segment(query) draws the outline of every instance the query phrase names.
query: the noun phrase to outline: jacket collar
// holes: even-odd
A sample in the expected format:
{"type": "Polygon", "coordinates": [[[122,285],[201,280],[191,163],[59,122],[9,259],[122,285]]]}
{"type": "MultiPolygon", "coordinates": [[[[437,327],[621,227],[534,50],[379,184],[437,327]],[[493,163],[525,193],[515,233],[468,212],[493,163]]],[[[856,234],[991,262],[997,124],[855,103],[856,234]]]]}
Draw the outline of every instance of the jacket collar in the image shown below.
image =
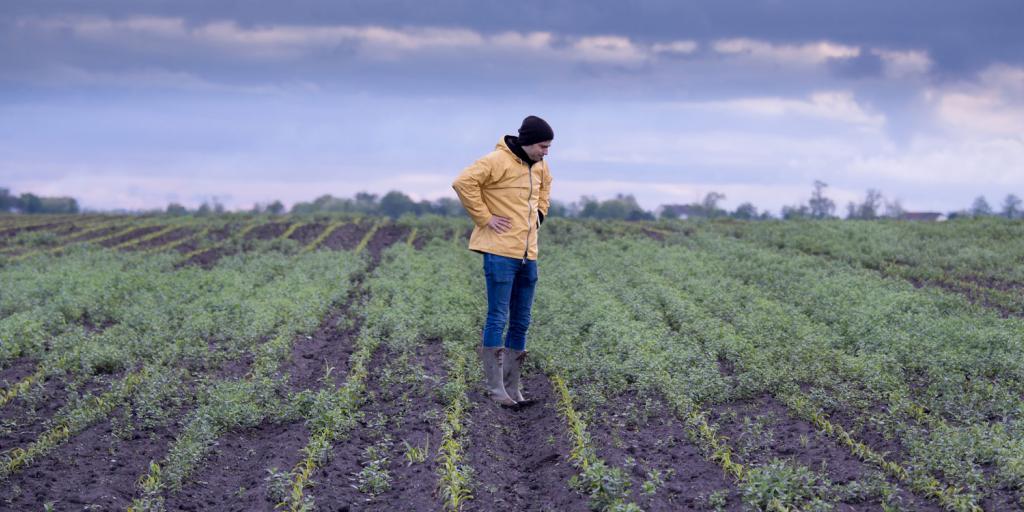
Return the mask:
{"type": "Polygon", "coordinates": [[[519,144],[518,141],[518,137],[510,135],[503,136],[502,143],[498,146],[504,146],[504,148],[512,153],[520,160],[525,163],[530,167],[531,167],[538,162],[531,160],[519,144]]]}

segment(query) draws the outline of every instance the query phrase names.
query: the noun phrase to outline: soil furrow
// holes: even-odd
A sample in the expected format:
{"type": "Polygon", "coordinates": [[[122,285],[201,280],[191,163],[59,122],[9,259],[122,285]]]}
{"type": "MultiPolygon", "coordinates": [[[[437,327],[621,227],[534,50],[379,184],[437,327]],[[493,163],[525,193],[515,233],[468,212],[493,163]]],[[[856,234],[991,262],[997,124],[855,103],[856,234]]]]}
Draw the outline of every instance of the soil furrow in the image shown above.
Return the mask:
{"type": "MultiPolygon", "coordinates": [[[[209,510],[212,506],[222,510],[274,510],[274,504],[268,478],[271,470],[287,473],[302,459],[304,446],[311,435],[303,420],[283,423],[265,423],[253,428],[227,433],[219,440],[213,453],[180,491],[168,496],[168,510],[209,510]]],[[[293,343],[292,360],[282,367],[282,372],[291,374],[289,387],[294,391],[320,388],[325,364],[333,366],[334,385],[346,374],[349,356],[353,351],[354,334],[359,331],[357,327],[345,328],[338,323],[349,316],[352,304],[360,296],[358,286],[345,304],[327,315],[312,337],[299,336],[293,343]]]]}
{"type": "MultiPolygon", "coordinates": [[[[280,481],[286,479],[287,473],[304,458],[303,449],[311,436],[304,420],[281,423],[266,422],[256,427],[227,433],[219,440],[213,453],[181,489],[167,497],[168,510],[198,511],[211,509],[239,511],[272,510],[281,498],[272,492],[272,472],[277,472],[280,481]]],[[[292,358],[281,366],[281,373],[290,374],[288,387],[291,392],[320,388],[327,384],[322,381],[327,366],[332,366],[330,386],[338,386],[348,371],[349,359],[354,350],[354,342],[360,326],[356,318],[352,318],[354,305],[363,298],[362,277],[356,276],[349,296],[345,303],[327,314],[311,336],[296,336],[292,343],[292,358]]]]}
{"type": "Polygon", "coordinates": [[[473,467],[472,500],[467,503],[465,511],[589,511],[587,498],[578,493],[570,484],[570,479],[577,473],[570,460],[570,443],[563,418],[557,409],[557,401],[548,378],[540,372],[534,371],[523,375],[524,394],[538,401],[533,405],[517,410],[500,407],[483,394],[483,389],[474,389],[468,394],[472,404],[467,429],[466,461],[473,467]]]}
{"type": "Polygon", "coordinates": [[[41,433],[47,429],[49,420],[66,404],[69,397],[66,391],[66,382],[62,377],[49,376],[41,383],[34,384],[28,392],[15,398],[0,410],[0,453],[16,447],[22,447],[36,440],[41,433]]]}
{"type": "Polygon", "coordinates": [[[334,250],[353,250],[359,243],[372,226],[372,222],[354,222],[342,225],[333,230],[321,244],[321,246],[334,250]]]}
{"type": "Polygon", "coordinates": [[[439,342],[431,341],[413,350],[403,351],[384,346],[378,349],[371,360],[366,390],[368,402],[361,408],[362,416],[358,425],[348,438],[335,444],[328,464],[313,477],[317,484],[311,490],[319,510],[428,511],[440,510],[442,506],[436,494],[437,478],[434,454],[441,441],[440,424],[444,414],[444,401],[439,393],[445,380],[444,355],[439,342]]]}
{"type": "Polygon", "coordinates": [[[183,489],[168,496],[166,503],[167,510],[198,511],[216,510],[225,511],[273,511],[275,505],[268,490],[268,479],[271,468],[287,473],[302,457],[302,449],[310,436],[303,420],[284,423],[265,423],[253,428],[231,432],[221,437],[217,442],[212,455],[203,462],[202,468],[191,477],[183,489]]]}
{"type": "Polygon", "coordinates": [[[0,370],[0,389],[5,389],[27,377],[35,372],[38,363],[35,359],[28,357],[19,357],[2,366],[0,370]]]}
{"type": "Polygon", "coordinates": [[[291,359],[281,367],[281,372],[289,375],[289,387],[295,391],[318,388],[328,366],[332,367],[331,376],[337,386],[348,372],[349,359],[355,349],[354,342],[359,331],[358,319],[354,315],[353,305],[364,299],[364,292],[359,288],[355,288],[344,305],[328,315],[319,328],[311,336],[300,336],[293,342],[291,359]]]}
{"type": "Polygon", "coordinates": [[[132,250],[143,250],[160,247],[166,244],[180,240],[195,233],[195,229],[185,227],[174,229],[155,238],[138,243],[130,248],[132,250]]]}
{"type": "Polygon", "coordinates": [[[230,253],[229,249],[225,247],[214,247],[194,255],[187,260],[176,265],[176,268],[192,265],[196,265],[206,269],[210,269],[223,257],[230,253]]]}
{"type": "MultiPolygon", "coordinates": [[[[858,420],[855,412],[836,408],[826,408],[824,412],[828,415],[831,422],[842,427],[853,435],[861,442],[879,453],[885,454],[886,459],[899,463],[904,466],[908,465],[908,454],[900,440],[883,434],[870,425],[858,420]]],[[[1012,510],[1019,505],[1021,497],[1018,491],[1006,488],[997,488],[982,500],[982,507],[986,510],[1012,510]]],[[[996,475],[998,468],[991,464],[985,464],[980,467],[987,480],[994,481],[999,479],[996,475]]],[[[933,476],[941,482],[951,484],[943,474],[934,474],[933,476]]],[[[916,497],[917,501],[921,502],[924,498],[916,497]]],[[[930,507],[932,502],[926,502],[930,507]]],[[[940,510],[938,507],[931,510],[940,510]]],[[[915,422],[906,422],[912,424],[915,422]]]]}
{"type": "Polygon", "coordinates": [[[67,245],[101,238],[121,230],[125,227],[122,225],[114,225],[109,227],[105,228],[82,235],[74,236],[64,241],[64,245],[67,245]]]}
{"type": "Polygon", "coordinates": [[[1024,316],[1024,312],[993,301],[991,296],[986,292],[997,291],[1011,291],[965,280],[944,281],[911,277],[906,277],[880,270],[882,275],[905,279],[917,288],[929,287],[934,288],[939,288],[948,292],[961,295],[973,304],[979,305],[996,311],[1002,318],[1019,317],[1024,316]]]}
{"type": "Polygon", "coordinates": [[[664,401],[653,397],[642,397],[632,391],[609,400],[597,410],[588,426],[597,454],[612,466],[625,469],[631,481],[632,501],[647,511],[704,510],[743,510],[738,490],[729,476],[717,465],[706,460],[699,448],[689,441],[686,428],[664,401]]]}
{"type": "Polygon", "coordinates": [[[59,227],[65,224],[65,222],[54,222],[56,223],[51,223],[39,225],[23,227],[18,227],[7,229],[0,231],[0,239],[10,238],[24,232],[31,232],[50,229],[55,227],[59,227]]]}
{"type": "Polygon", "coordinates": [[[940,506],[923,498],[912,494],[895,480],[857,458],[847,449],[821,433],[810,423],[792,416],[785,405],[770,395],[766,394],[749,399],[712,407],[711,419],[720,428],[719,432],[730,440],[736,453],[745,464],[764,465],[775,459],[792,461],[818,472],[827,477],[839,494],[833,497],[838,510],[851,511],[879,510],[884,500],[883,493],[895,491],[892,501],[904,508],[925,511],[942,511],[940,506]]]}
{"type": "Polygon", "coordinates": [[[369,253],[373,261],[379,261],[383,251],[395,243],[399,243],[403,242],[410,232],[408,228],[392,224],[388,224],[379,228],[368,243],[366,249],[369,253]]]}
{"type": "Polygon", "coordinates": [[[268,240],[276,238],[281,235],[286,231],[290,224],[289,222],[275,222],[262,225],[251,230],[245,235],[244,240],[268,240]]]}
{"type": "MultiPolygon", "coordinates": [[[[124,510],[137,492],[135,477],[146,472],[150,463],[163,455],[181,428],[180,421],[188,415],[184,410],[169,415],[170,421],[149,429],[120,432],[124,425],[110,421],[104,421],[88,428],[26,470],[15,475],[7,482],[0,502],[12,510],[39,510],[46,504],[52,504],[52,510],[124,510]]],[[[117,409],[110,417],[121,418],[123,409],[117,409]]]]}
{"type": "Polygon", "coordinates": [[[319,236],[325,228],[327,224],[323,223],[312,223],[298,227],[289,237],[290,239],[297,241],[300,245],[305,246],[309,244],[319,236]]]}
{"type": "Polygon", "coordinates": [[[150,226],[135,229],[123,235],[101,241],[100,245],[109,248],[134,239],[139,238],[163,229],[163,226],[150,226]]]}

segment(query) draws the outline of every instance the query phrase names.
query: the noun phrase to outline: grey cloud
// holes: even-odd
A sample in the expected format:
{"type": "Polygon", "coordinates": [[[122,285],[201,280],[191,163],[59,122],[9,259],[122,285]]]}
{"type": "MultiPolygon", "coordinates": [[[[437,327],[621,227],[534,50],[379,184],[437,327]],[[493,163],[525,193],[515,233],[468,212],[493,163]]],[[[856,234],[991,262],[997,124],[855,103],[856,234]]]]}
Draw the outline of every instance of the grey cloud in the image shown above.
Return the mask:
{"type": "Polygon", "coordinates": [[[848,59],[831,59],[828,63],[829,67],[836,75],[840,77],[857,79],[882,76],[883,70],[883,64],[882,60],[878,55],[867,52],[862,52],[859,56],[848,59]]]}
{"type": "Polygon", "coordinates": [[[550,31],[570,35],[614,34],[649,41],[684,38],[706,42],[721,38],[746,37],[788,43],[827,39],[841,43],[903,50],[923,49],[933,56],[939,78],[949,78],[973,72],[998,62],[1024,63],[1024,39],[1019,28],[1024,25],[1024,12],[1018,0],[992,0],[971,2],[926,0],[853,2],[830,0],[749,1],[743,0],[703,1],[650,0],[633,2],[598,0],[586,2],[553,2],[546,0],[520,0],[514,3],[455,0],[431,2],[428,8],[418,1],[350,0],[336,3],[306,0],[285,3],[272,1],[246,2],[241,10],[237,4],[194,0],[148,2],[144,4],[128,0],[86,3],[66,0],[44,3],[23,3],[5,6],[9,17],[76,13],[109,16],[148,15],[179,16],[194,24],[220,20],[234,20],[246,26],[273,24],[372,24],[388,26],[413,26],[468,27],[487,33],[495,31],[550,31]]]}

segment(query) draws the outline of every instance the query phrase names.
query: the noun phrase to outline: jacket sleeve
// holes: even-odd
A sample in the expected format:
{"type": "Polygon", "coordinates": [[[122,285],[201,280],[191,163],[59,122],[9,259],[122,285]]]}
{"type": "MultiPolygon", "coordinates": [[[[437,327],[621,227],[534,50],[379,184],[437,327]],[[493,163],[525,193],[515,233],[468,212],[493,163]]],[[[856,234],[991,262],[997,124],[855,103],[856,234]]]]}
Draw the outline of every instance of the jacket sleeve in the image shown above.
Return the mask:
{"type": "Polygon", "coordinates": [[[484,159],[480,159],[462,171],[452,185],[465,209],[475,224],[481,228],[487,225],[492,216],[482,198],[482,187],[490,181],[491,173],[491,164],[484,159]]]}
{"type": "Polygon", "coordinates": [[[550,202],[550,192],[552,179],[550,174],[550,170],[545,166],[541,182],[540,192],[538,202],[538,209],[545,217],[548,213],[550,202]]]}

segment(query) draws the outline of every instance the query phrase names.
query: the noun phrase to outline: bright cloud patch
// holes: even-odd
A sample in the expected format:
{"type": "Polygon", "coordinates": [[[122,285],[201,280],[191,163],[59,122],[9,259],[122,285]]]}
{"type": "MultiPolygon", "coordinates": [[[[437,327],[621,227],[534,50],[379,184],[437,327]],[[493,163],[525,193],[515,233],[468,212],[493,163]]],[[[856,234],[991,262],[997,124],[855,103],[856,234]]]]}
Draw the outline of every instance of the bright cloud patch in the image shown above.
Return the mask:
{"type": "Polygon", "coordinates": [[[797,45],[775,44],[765,41],[743,38],[716,40],[711,47],[720,54],[749,56],[755,59],[793,64],[819,64],[831,59],[845,59],[858,57],[862,51],[856,46],[851,46],[825,41],[797,45]]]}
{"type": "Polygon", "coordinates": [[[795,99],[771,97],[753,98],[744,98],[722,101],[693,104],[698,107],[727,110],[756,115],[783,116],[799,116],[817,118],[873,127],[878,127],[884,124],[886,119],[884,115],[872,112],[860,105],[849,91],[826,91],[812,94],[808,99],[795,99]]]}
{"type": "Polygon", "coordinates": [[[870,52],[878,57],[882,60],[887,76],[898,78],[915,75],[919,75],[928,72],[932,64],[931,60],[926,52],[917,50],[903,51],[896,51],[880,49],[874,49],[870,52]]]}
{"type": "Polygon", "coordinates": [[[629,38],[616,36],[597,36],[595,37],[585,37],[580,39],[573,44],[574,53],[585,60],[611,62],[633,62],[645,59],[646,53],[632,43],[629,38]]]}
{"type": "Polygon", "coordinates": [[[981,135],[1000,135],[1024,137],[1024,68],[999,65],[988,68],[981,73],[976,81],[951,87],[945,90],[934,90],[926,93],[926,98],[932,101],[938,116],[948,130],[972,138],[981,135]]]}
{"type": "Polygon", "coordinates": [[[1001,138],[961,141],[939,138],[919,138],[906,150],[897,154],[861,157],[851,163],[848,168],[852,172],[899,182],[915,183],[923,186],[944,185],[958,185],[972,187],[983,185],[996,185],[1009,187],[1007,193],[1024,187],[1024,174],[1019,170],[1024,169],[1024,140],[1017,138],[1001,138]]]}
{"type": "Polygon", "coordinates": [[[657,43],[652,45],[651,49],[654,53],[667,54],[689,54],[693,53],[697,50],[698,44],[694,41],[684,40],[682,41],[675,41],[664,43],[657,43]]]}

